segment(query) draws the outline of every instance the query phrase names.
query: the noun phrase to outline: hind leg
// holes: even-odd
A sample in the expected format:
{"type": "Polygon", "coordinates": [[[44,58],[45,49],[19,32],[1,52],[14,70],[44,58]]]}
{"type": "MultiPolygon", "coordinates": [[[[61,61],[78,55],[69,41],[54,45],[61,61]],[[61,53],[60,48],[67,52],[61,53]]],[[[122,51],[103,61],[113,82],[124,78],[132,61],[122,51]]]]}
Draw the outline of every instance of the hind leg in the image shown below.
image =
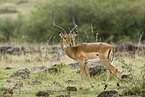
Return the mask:
{"type": "MultiPolygon", "coordinates": [[[[114,74],[116,81],[116,89],[120,88],[119,87],[118,78],[117,79],[118,74],[118,70],[114,67],[104,55],[100,55],[100,57],[104,65],[107,66],[110,71],[114,74]]],[[[106,82],[108,83],[109,78],[110,79],[109,75],[106,82]]],[[[104,87],[104,89],[108,88],[106,87],[108,86],[104,87]]],[[[106,84],[105,83],[105,85],[106,85],[106,84]]]]}
{"type": "Polygon", "coordinates": [[[107,79],[103,90],[105,90],[107,88],[108,82],[110,79],[111,72],[112,71],[108,70],[108,78],[107,79]]]}

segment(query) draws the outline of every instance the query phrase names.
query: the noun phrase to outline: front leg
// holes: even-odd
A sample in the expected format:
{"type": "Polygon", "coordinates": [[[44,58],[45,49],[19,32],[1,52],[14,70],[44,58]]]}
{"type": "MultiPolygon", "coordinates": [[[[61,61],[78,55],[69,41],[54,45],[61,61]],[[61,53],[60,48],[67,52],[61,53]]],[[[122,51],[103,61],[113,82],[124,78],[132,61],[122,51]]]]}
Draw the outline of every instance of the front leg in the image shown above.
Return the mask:
{"type": "Polygon", "coordinates": [[[84,61],[81,61],[80,64],[80,85],[78,89],[78,90],[82,88],[82,81],[84,69],[84,61]]]}
{"type": "Polygon", "coordinates": [[[92,84],[89,71],[89,68],[85,62],[85,67],[86,73],[88,76],[90,83],[91,87],[91,91],[93,91],[93,87],[94,87],[92,84]]]}

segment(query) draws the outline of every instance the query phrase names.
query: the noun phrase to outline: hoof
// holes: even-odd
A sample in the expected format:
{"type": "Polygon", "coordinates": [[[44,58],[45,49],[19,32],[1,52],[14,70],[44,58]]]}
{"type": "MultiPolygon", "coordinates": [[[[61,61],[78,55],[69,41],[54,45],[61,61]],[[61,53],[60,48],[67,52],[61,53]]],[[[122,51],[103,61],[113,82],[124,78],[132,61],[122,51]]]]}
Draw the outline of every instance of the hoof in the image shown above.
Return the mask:
{"type": "Polygon", "coordinates": [[[106,90],[107,86],[107,85],[106,83],[103,90],[106,90]]]}

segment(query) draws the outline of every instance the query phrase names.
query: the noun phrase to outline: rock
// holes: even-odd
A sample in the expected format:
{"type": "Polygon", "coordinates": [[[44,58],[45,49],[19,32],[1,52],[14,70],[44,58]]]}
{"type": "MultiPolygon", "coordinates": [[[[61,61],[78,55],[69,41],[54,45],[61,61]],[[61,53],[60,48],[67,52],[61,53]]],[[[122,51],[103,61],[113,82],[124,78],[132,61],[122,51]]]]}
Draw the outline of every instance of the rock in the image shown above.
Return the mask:
{"type": "Polygon", "coordinates": [[[42,96],[49,97],[50,94],[45,91],[40,91],[36,93],[36,96],[42,96]]]}
{"type": "Polygon", "coordinates": [[[0,47],[0,53],[3,54],[8,54],[6,53],[11,54],[19,55],[24,53],[24,51],[22,50],[24,50],[22,46],[22,48],[10,46],[5,46],[7,47],[0,47]]]}
{"type": "Polygon", "coordinates": [[[130,77],[128,75],[124,74],[123,73],[121,78],[124,79],[130,77]]]}
{"type": "Polygon", "coordinates": [[[8,95],[6,94],[10,95],[8,94],[13,95],[13,87],[8,86],[4,85],[2,87],[3,92],[4,90],[3,95],[4,97],[8,95]]]}
{"type": "Polygon", "coordinates": [[[130,90],[123,90],[122,95],[125,96],[133,95],[133,92],[130,90]]]}
{"type": "Polygon", "coordinates": [[[63,94],[58,94],[57,97],[65,97],[65,95],[63,94]]]}
{"type": "Polygon", "coordinates": [[[55,97],[72,97],[69,95],[59,94],[55,97]]]}
{"type": "Polygon", "coordinates": [[[6,82],[10,83],[14,80],[11,79],[7,79],[6,82]]]}
{"type": "Polygon", "coordinates": [[[67,91],[77,91],[77,88],[74,86],[67,86],[67,91]]]}
{"type": "Polygon", "coordinates": [[[35,80],[34,81],[33,79],[32,84],[42,84],[41,81],[35,80]]]}
{"type": "Polygon", "coordinates": [[[125,74],[122,74],[121,78],[124,80],[128,80],[132,79],[129,75],[125,74]]]}
{"type": "Polygon", "coordinates": [[[101,73],[105,72],[107,69],[106,70],[103,66],[97,65],[95,66],[93,66],[89,67],[90,76],[94,76],[101,73]]]}
{"type": "Polygon", "coordinates": [[[21,75],[27,75],[28,78],[30,73],[29,69],[25,68],[26,69],[21,69],[17,71],[10,75],[10,77],[13,77],[21,75]]]}
{"type": "Polygon", "coordinates": [[[66,83],[75,83],[75,81],[73,80],[67,80],[66,83]]]}
{"type": "Polygon", "coordinates": [[[143,94],[141,93],[142,91],[140,87],[131,87],[131,89],[129,89],[123,90],[122,95],[125,96],[129,96],[136,95],[137,96],[143,94]]]}
{"type": "Polygon", "coordinates": [[[13,67],[9,66],[4,69],[8,70],[13,69],[13,67]]]}
{"type": "Polygon", "coordinates": [[[118,92],[114,90],[109,90],[111,91],[104,91],[100,93],[97,97],[117,97],[118,92]]]}
{"type": "Polygon", "coordinates": [[[44,70],[46,71],[44,72],[54,73],[55,73],[55,74],[60,72],[61,71],[57,68],[48,68],[44,70]]]}

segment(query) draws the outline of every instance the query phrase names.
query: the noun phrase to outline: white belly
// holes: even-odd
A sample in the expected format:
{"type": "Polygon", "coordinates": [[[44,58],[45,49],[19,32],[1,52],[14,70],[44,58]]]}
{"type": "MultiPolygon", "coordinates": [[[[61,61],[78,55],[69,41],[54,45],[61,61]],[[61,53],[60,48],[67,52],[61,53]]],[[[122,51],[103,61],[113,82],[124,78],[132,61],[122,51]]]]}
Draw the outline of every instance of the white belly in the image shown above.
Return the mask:
{"type": "Polygon", "coordinates": [[[97,63],[101,62],[100,58],[98,56],[97,59],[90,59],[85,62],[90,62],[97,63]]]}
{"type": "MultiPolygon", "coordinates": [[[[98,57],[95,59],[90,59],[84,62],[90,63],[88,62],[95,63],[101,63],[101,59],[98,57]]],[[[110,61],[111,65],[113,65],[113,61],[114,60],[110,61]]]]}

